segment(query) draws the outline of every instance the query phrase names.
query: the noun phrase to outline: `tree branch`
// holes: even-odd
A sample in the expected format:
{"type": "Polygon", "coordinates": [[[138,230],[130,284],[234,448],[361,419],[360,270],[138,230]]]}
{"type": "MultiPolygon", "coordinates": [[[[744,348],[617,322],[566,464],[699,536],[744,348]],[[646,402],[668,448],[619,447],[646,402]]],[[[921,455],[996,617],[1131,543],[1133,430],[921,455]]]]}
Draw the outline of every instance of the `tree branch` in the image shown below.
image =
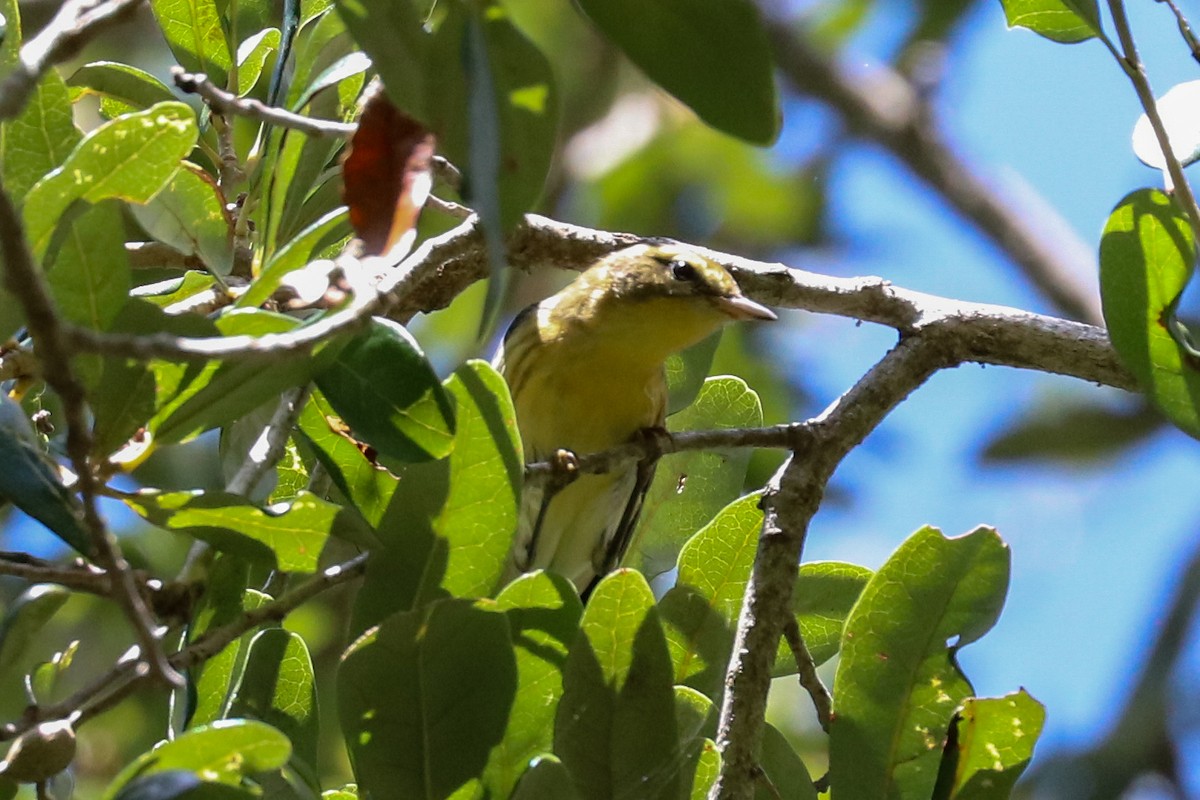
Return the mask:
{"type": "Polygon", "coordinates": [[[16,64],[0,86],[0,121],[10,120],[20,114],[31,93],[44,73],[54,65],[73,56],[81,46],[102,29],[127,18],[141,5],[142,0],[67,0],[52,20],[41,32],[22,47],[16,64]]]}
{"type": "Polygon", "coordinates": [[[204,73],[190,73],[177,66],[172,68],[172,76],[177,87],[184,92],[197,94],[215,111],[222,114],[231,114],[246,117],[264,123],[294,130],[310,135],[331,138],[348,138],[357,127],[353,124],[317,119],[293,113],[281,108],[267,105],[253,98],[241,98],[216,86],[204,73]]]}
{"type": "Polygon", "coordinates": [[[840,114],[849,131],[883,147],[996,244],[1015,263],[1044,296],[1069,317],[1098,324],[1102,320],[1095,290],[1079,279],[1094,272],[1094,264],[1063,255],[1078,248],[1063,248],[1063,230],[1050,231],[1039,227],[1004,200],[945,142],[931,108],[902,76],[880,66],[869,73],[850,76],[787,22],[778,19],[767,21],[774,45],[777,66],[794,89],[825,103],[840,114]]]}

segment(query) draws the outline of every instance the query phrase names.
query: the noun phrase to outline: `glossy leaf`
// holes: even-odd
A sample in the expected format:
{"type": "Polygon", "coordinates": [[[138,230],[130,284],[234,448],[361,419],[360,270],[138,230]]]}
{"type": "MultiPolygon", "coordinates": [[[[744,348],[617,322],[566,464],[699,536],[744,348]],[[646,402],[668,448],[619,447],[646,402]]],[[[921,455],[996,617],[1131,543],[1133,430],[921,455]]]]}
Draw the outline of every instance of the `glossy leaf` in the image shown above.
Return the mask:
{"type": "MultiPolygon", "coordinates": [[[[759,754],[759,763],[763,770],[766,779],[774,789],[774,792],[764,786],[756,786],[755,800],[773,800],[777,797],[785,797],[797,800],[816,800],[817,792],[807,768],[792,746],[778,729],[768,723],[764,728],[759,754]]],[[[839,787],[839,797],[843,790],[839,787]]]]}
{"type": "MultiPolygon", "coordinates": [[[[247,359],[224,363],[210,361],[202,365],[171,366],[159,372],[159,405],[147,426],[160,444],[186,441],[209,429],[225,424],[269,401],[277,400],[282,391],[307,383],[335,357],[342,343],[339,339],[317,346],[315,353],[295,352],[274,356],[268,361],[247,359]]],[[[238,309],[221,315],[216,322],[219,332],[226,336],[263,336],[291,331],[298,325],[295,318],[254,309],[238,309]]]]}
{"type": "Polygon", "coordinates": [[[537,756],[551,752],[555,712],[562,690],[563,671],[569,646],[577,633],[582,606],[573,585],[560,576],[542,571],[524,575],[506,587],[496,598],[496,607],[507,615],[516,656],[517,686],[512,709],[502,740],[492,751],[482,778],[483,786],[495,797],[509,797],[519,778],[522,792],[529,792],[548,777],[523,778],[527,767],[537,756]]]}
{"type": "Polygon", "coordinates": [[[378,528],[387,546],[374,554],[356,605],[356,628],[362,629],[394,611],[409,608],[447,592],[455,596],[476,597],[491,594],[507,565],[517,518],[523,464],[517,439],[514,411],[504,381],[495,370],[483,361],[467,361],[444,384],[457,409],[457,428],[453,451],[447,459],[432,463],[406,465],[399,473],[400,483],[378,528]]]}
{"type": "Polygon", "coordinates": [[[1096,0],[1001,0],[1009,27],[1025,27],[1044,37],[1060,43],[1075,43],[1103,35],[1096,0]]]}
{"type": "MultiPolygon", "coordinates": [[[[61,78],[52,69],[37,83],[21,113],[15,118],[0,125],[0,173],[4,178],[4,187],[16,204],[22,204],[31,187],[46,174],[62,163],[83,135],[75,128],[68,92],[61,78]]],[[[0,340],[7,339],[24,324],[23,309],[14,296],[0,285],[0,340]]],[[[19,37],[19,23],[14,16],[9,18],[15,29],[5,41],[6,47],[19,37]]]]}
{"type": "Polygon", "coordinates": [[[174,94],[161,80],[147,72],[132,65],[110,61],[99,61],[86,64],[78,68],[67,81],[68,86],[84,90],[83,94],[94,94],[100,96],[102,111],[110,118],[134,111],[140,111],[161,102],[172,101],[176,99],[174,94]]]}
{"type": "Polygon", "coordinates": [[[1148,397],[1181,429],[1193,436],[1200,436],[1200,411],[1194,398],[1200,397],[1200,373],[1196,371],[1195,360],[1171,334],[1168,326],[1174,324],[1174,305],[1192,275],[1196,249],[1193,234],[1185,217],[1172,200],[1160,191],[1145,189],[1128,194],[1111,213],[1100,244],[1100,276],[1103,311],[1113,345],[1148,397]]]}
{"type": "Polygon", "coordinates": [[[929,795],[933,790],[953,710],[973,691],[954,661],[954,652],[988,632],[1000,614],[1009,578],[1010,550],[993,530],[982,528],[961,537],[947,538],[933,528],[924,528],[911,535],[870,580],[846,623],[833,693],[835,704],[830,734],[830,781],[846,797],[896,798],[929,795]]]}
{"type": "Polygon", "coordinates": [[[292,750],[287,737],[266,724],[250,720],[225,720],[188,731],[160,745],[132,762],[114,779],[102,797],[110,800],[133,779],[174,770],[188,770],[207,781],[239,786],[243,777],[279,768],[285,764],[292,750]]]}
{"type": "MultiPolygon", "coordinates": [[[[837,654],[840,645],[845,621],[873,573],[867,568],[843,562],[810,562],[801,565],[793,592],[793,610],[799,625],[803,640],[815,664],[819,666],[837,654]]],[[[782,642],[775,663],[775,675],[790,675],[797,671],[790,648],[782,642]]]]}
{"type": "Polygon", "coordinates": [[[159,527],[188,535],[207,542],[217,549],[233,553],[287,572],[313,573],[321,552],[330,535],[365,543],[369,535],[352,514],[347,514],[341,507],[305,492],[289,503],[263,508],[250,504],[242,497],[224,492],[206,492],[199,490],[176,492],[143,491],[124,496],[125,503],[140,516],[159,527]]]}
{"type": "MultiPolygon", "coordinates": [[[[635,541],[636,554],[631,563],[650,577],[665,572],[672,567],[684,543],[719,511],[741,494],[751,451],[745,447],[722,450],[689,451],[665,456],[659,462],[653,483],[645,499],[635,541]]],[[[762,424],[762,409],[757,394],[737,377],[708,378],[692,406],[668,418],[667,426],[669,431],[707,430],[758,426],[762,424]]]]}
{"type": "Polygon", "coordinates": [[[319,721],[314,669],[307,645],[298,634],[279,628],[267,628],[257,634],[251,642],[244,669],[239,682],[232,694],[229,715],[255,719],[268,723],[287,736],[292,745],[294,758],[299,758],[310,771],[316,768],[319,721]]]}
{"type": "Polygon", "coordinates": [[[232,221],[225,209],[223,195],[213,178],[206,171],[185,162],[158,194],[146,205],[135,205],[131,207],[133,215],[152,238],[164,243],[185,254],[197,256],[215,275],[227,276],[232,268],[232,221]]]}
{"type": "Polygon", "coordinates": [[[126,786],[117,794],[115,800],[254,800],[258,795],[246,790],[224,784],[206,782],[193,772],[184,770],[170,770],[139,778],[126,786]]]}
{"type": "Polygon", "coordinates": [[[397,486],[398,478],[372,457],[373,453],[354,439],[320,392],[314,391],[300,417],[299,429],[338,488],[372,526],[378,525],[397,486]]]}
{"type": "Polygon", "coordinates": [[[3,171],[5,188],[18,203],[23,202],[26,194],[39,179],[63,163],[82,136],[74,124],[70,100],[66,85],[56,72],[50,70],[37,84],[21,114],[2,125],[3,135],[0,139],[0,167],[3,171]]]}
{"type": "Polygon", "coordinates": [[[465,601],[447,600],[426,609],[395,614],[356,640],[343,656],[338,673],[339,711],[360,792],[379,800],[447,797],[483,771],[490,750],[502,737],[517,685],[517,670],[505,615],[465,601]]]}
{"type": "Polygon", "coordinates": [[[1014,785],[1028,765],[1045,719],[1045,708],[1023,689],[1001,698],[968,698],[963,704],[955,718],[953,735],[944,760],[937,790],[933,796],[938,800],[1004,800],[1011,796],[1014,785]]]}
{"type": "Polygon", "coordinates": [[[76,146],[61,166],[30,189],[24,209],[24,218],[28,236],[36,255],[41,256],[46,250],[55,227],[72,204],[79,200],[93,204],[112,197],[135,203],[146,203],[164,186],[196,143],[197,129],[193,111],[181,102],[163,102],[143,111],[119,117],[92,130],[76,146]]]}
{"type": "MultiPolygon", "coordinates": [[[[270,600],[270,596],[248,588],[249,563],[236,556],[218,554],[209,569],[206,591],[188,632],[190,641],[236,620],[244,613],[270,600]]],[[[251,641],[258,629],[251,629],[211,658],[189,671],[189,680],[194,690],[186,720],[188,727],[204,725],[226,717],[230,695],[240,676],[251,641]]]]}
{"type": "Polygon", "coordinates": [[[243,41],[239,47],[237,56],[238,66],[238,96],[246,96],[258,82],[267,61],[279,48],[281,39],[280,31],[276,28],[266,28],[259,31],[243,41]]]}
{"type": "Polygon", "coordinates": [[[226,74],[232,62],[228,41],[223,30],[216,0],[151,0],[151,7],[172,52],[180,65],[190,72],[204,72],[218,86],[226,85],[226,74]]]}
{"type": "Polygon", "coordinates": [[[316,248],[334,232],[347,223],[348,215],[346,207],[339,207],[329,212],[311,224],[279,250],[269,262],[251,286],[236,302],[237,307],[248,308],[257,307],[269,299],[288,274],[305,266],[315,257],[316,248]]]}
{"type": "Polygon", "coordinates": [[[80,325],[97,330],[106,330],[118,315],[127,298],[131,282],[130,266],[124,248],[123,224],[119,210],[113,203],[107,201],[91,207],[63,222],[54,237],[58,245],[44,263],[49,272],[47,278],[53,296],[64,317],[80,325]]]}
{"type": "Polygon", "coordinates": [[[8,501],[39,522],[78,552],[89,555],[93,552],[91,537],[83,523],[82,508],[73,494],[65,487],[54,462],[50,460],[22,407],[4,393],[0,393],[0,499],[8,501]]]}
{"type": "Polygon", "coordinates": [[[419,461],[441,458],[449,454],[454,444],[454,407],[417,343],[401,325],[382,318],[372,320],[368,329],[347,344],[330,367],[316,376],[317,383],[331,405],[356,434],[384,455],[404,461],[419,461]]]}
{"type": "Polygon", "coordinates": [[[675,714],[675,696],[669,652],[652,593],[641,574],[624,568],[608,575],[596,586],[586,607],[578,634],[569,651],[554,731],[554,751],[569,770],[580,798],[607,798],[625,796],[648,798],[676,798],[680,793],[682,765],[675,714]]]}
{"type": "Polygon", "coordinates": [[[679,556],[676,584],[660,601],[660,609],[665,625],[674,673],[674,682],[693,687],[712,699],[720,696],[745,586],[748,580],[761,530],[763,515],[759,507],[760,495],[749,495],[730,504],[685,545],[679,556]]]}
{"type": "Polygon", "coordinates": [[[579,796],[572,783],[570,774],[558,759],[552,755],[546,754],[535,760],[524,774],[510,800],[579,800],[579,796]]]}
{"type": "Polygon", "coordinates": [[[0,674],[7,675],[27,659],[30,647],[39,640],[43,628],[65,604],[71,593],[67,589],[56,584],[35,584],[21,593],[8,605],[0,622],[0,674]]]}
{"type": "Polygon", "coordinates": [[[774,141],[780,131],[781,117],[774,81],[770,42],[757,10],[751,0],[725,0],[719,4],[694,0],[659,0],[653,4],[636,0],[580,0],[579,6],[619,48],[654,81],[691,108],[709,125],[749,142],[764,145],[774,141]]]}

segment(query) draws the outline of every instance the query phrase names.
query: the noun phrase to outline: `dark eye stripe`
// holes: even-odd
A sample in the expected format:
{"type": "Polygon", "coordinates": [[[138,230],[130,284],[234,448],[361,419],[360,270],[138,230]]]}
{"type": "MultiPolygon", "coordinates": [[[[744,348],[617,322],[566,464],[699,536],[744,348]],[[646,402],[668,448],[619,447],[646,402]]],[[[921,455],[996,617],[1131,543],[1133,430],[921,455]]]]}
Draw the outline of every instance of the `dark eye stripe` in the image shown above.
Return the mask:
{"type": "Polygon", "coordinates": [[[677,280],[690,282],[697,280],[698,274],[694,266],[682,260],[675,260],[669,263],[673,277],[677,280]]]}

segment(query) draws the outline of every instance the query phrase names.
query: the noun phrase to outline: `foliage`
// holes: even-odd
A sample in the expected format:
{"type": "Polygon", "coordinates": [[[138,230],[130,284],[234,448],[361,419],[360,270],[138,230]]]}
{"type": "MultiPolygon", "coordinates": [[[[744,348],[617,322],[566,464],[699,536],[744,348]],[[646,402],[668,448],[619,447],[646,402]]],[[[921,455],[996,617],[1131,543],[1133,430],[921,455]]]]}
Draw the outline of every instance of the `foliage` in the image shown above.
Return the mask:
{"type": "MultiPolygon", "coordinates": [[[[130,337],[150,350],[111,348],[70,361],[90,410],[86,431],[53,443],[29,418],[42,405],[71,426],[69,393],[31,391],[51,370],[10,372],[0,404],[0,496],[108,572],[71,567],[57,576],[81,594],[119,591],[77,493],[98,492],[148,524],[146,562],[171,562],[182,541],[192,553],[174,582],[131,571],[189,669],[168,713],[152,708],[157,746],[140,741],[84,780],[103,798],[705,798],[723,769],[718,720],[770,497],[743,446],[676,452],[661,458],[627,565],[605,577],[584,603],[570,582],[544,571],[505,580],[526,470],[505,381],[487,362],[467,358],[439,377],[437,328],[382,315],[336,327],[379,283],[395,288],[417,252],[459,221],[444,201],[417,218],[429,192],[475,209],[491,253],[490,293],[444,313],[488,321],[503,310],[502,246],[525,215],[569,194],[554,167],[564,138],[604,110],[613,75],[568,90],[556,81],[564,61],[619,51],[650,80],[723,136],[690,124],[673,142],[669,131],[591,188],[599,216],[670,229],[672,210],[698,172],[754,190],[717,192],[723,223],[713,236],[747,250],[822,237],[819,161],[785,174],[740,144],[770,144],[782,126],[769,27],[751,1],[580,2],[537,21],[519,0],[288,0],[283,7],[261,0],[151,0],[152,13],[175,62],[233,94],[331,124],[352,122],[377,75],[407,136],[355,134],[350,159],[386,202],[340,204],[345,138],[183,102],[160,78],[134,64],[100,60],[43,75],[22,110],[0,128],[1,173],[57,316],[72,332],[130,337]],[[219,433],[225,485],[181,487],[154,480],[154,463],[219,433]],[[311,613],[292,605],[363,570],[358,594],[311,613]],[[672,161],[662,193],[645,198],[646,153],[672,161]],[[584,23],[595,26],[570,53],[544,45],[554,25],[575,37],[584,23]],[[423,149],[430,141],[462,174],[436,173],[423,149]],[[61,475],[65,462],[94,470],[91,482],[61,475]],[[363,252],[363,215],[384,234],[363,252]],[[85,133],[73,120],[91,102],[97,117],[85,133]]],[[[1011,564],[1007,544],[987,527],[951,538],[928,526],[910,535],[879,570],[831,560],[799,565],[788,617],[805,647],[777,646],[772,675],[803,677],[836,658],[826,779],[814,781],[817,758],[769,725],[754,744],[767,796],[814,797],[827,785],[838,798],[1005,798],[1030,760],[1045,712],[1024,690],[999,698],[977,697],[956,655],[992,628],[1004,604],[1011,564]]],[[[1173,311],[1193,269],[1198,216],[1170,194],[1145,188],[1120,201],[1099,243],[1104,310],[1115,348],[1148,397],[1180,428],[1200,438],[1196,349],[1173,311]]],[[[72,608],[67,587],[37,584],[9,603],[0,624],[0,681],[15,694],[23,681],[31,709],[1,774],[42,786],[76,751],[40,733],[38,714],[103,728],[108,696],[87,698],[101,708],[62,708],[74,658],[109,658],[88,636],[48,658],[36,632],[72,608]]],[[[792,386],[708,374],[715,338],[671,361],[671,434],[759,428],[792,386]]],[[[1005,0],[1006,19],[1058,42],[1109,41],[1095,0],[1005,0]]],[[[15,338],[7,365],[45,356],[27,292],[10,282],[0,293],[0,336],[15,338]]],[[[832,47],[861,11],[848,3],[815,27],[832,47]]],[[[11,67],[21,40],[18,7],[7,0],[3,63],[11,67]]],[[[754,357],[733,337],[727,346],[755,373],[754,357]]],[[[955,20],[941,17],[923,22],[945,36],[955,20]]],[[[112,681],[132,680],[114,656],[112,681]]],[[[429,288],[429,310],[451,301],[429,288]]]]}

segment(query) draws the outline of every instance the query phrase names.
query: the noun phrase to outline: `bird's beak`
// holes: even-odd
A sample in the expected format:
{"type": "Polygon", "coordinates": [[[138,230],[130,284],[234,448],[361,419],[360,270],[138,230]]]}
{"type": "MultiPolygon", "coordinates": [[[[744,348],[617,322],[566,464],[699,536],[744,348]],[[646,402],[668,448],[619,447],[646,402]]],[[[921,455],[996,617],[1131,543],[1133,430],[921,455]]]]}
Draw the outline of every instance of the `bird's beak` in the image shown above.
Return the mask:
{"type": "Polygon", "coordinates": [[[716,298],[716,305],[724,313],[735,320],[744,320],[753,319],[771,321],[778,319],[776,314],[768,308],[742,295],[738,294],[720,297],[716,298]]]}

